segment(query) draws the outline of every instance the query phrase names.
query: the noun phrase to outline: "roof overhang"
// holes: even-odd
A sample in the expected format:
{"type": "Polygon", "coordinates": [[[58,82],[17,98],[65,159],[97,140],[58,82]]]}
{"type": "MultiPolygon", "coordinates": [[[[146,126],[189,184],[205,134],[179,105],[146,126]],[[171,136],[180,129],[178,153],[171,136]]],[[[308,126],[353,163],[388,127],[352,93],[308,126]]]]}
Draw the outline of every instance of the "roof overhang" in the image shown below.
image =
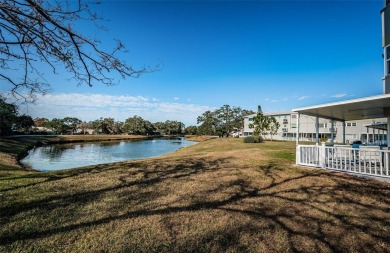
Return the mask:
{"type": "Polygon", "coordinates": [[[384,108],[390,108],[390,94],[383,94],[381,95],[373,96],[356,99],[347,100],[338,102],[330,103],[307,107],[293,109],[292,111],[307,115],[312,116],[339,121],[346,121],[368,119],[387,117],[387,112],[390,110],[384,108]]]}
{"type": "Polygon", "coordinates": [[[387,122],[377,122],[372,124],[366,125],[365,126],[365,127],[370,128],[381,130],[386,130],[387,132],[387,122]]]}

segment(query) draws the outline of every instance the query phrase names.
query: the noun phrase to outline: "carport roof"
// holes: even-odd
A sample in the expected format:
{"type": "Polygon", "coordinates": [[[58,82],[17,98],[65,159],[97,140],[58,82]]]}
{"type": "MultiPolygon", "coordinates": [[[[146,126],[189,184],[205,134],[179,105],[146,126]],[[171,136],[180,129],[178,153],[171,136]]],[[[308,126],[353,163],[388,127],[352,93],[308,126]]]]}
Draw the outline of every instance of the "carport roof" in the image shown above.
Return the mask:
{"type": "Polygon", "coordinates": [[[331,119],[339,121],[344,121],[357,120],[379,118],[383,117],[387,117],[385,114],[385,108],[390,108],[390,94],[383,94],[379,95],[343,101],[312,106],[293,109],[292,111],[311,116],[317,116],[321,118],[331,119]]]}

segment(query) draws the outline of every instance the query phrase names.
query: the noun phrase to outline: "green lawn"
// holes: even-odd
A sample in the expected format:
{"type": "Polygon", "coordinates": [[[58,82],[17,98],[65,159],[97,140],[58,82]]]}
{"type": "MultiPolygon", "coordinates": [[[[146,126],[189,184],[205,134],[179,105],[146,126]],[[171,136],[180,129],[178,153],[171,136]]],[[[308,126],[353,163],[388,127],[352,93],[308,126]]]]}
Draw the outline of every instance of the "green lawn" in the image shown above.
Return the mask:
{"type": "Polygon", "coordinates": [[[208,140],[159,158],[131,161],[49,173],[27,172],[8,169],[0,170],[0,252],[219,252],[389,252],[390,218],[390,184],[320,170],[303,168],[294,166],[295,142],[267,142],[259,144],[244,144],[241,139],[223,139],[208,140]]]}

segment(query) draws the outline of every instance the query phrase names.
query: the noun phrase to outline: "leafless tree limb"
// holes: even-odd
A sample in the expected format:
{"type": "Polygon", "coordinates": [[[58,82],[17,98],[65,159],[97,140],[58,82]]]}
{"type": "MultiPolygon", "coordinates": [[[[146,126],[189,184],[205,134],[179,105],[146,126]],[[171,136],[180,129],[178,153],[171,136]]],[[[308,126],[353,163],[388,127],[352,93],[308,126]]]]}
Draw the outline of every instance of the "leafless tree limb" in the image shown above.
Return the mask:
{"type": "Polygon", "coordinates": [[[89,21],[94,22],[102,18],[91,12],[89,5],[99,3],[93,0],[57,0],[53,1],[41,0],[0,0],[0,81],[8,83],[11,87],[10,91],[14,97],[33,100],[38,93],[44,94],[50,90],[50,84],[46,81],[36,63],[46,63],[54,74],[58,68],[63,65],[67,71],[71,73],[78,85],[86,84],[92,86],[97,83],[102,83],[106,85],[115,85],[118,81],[108,75],[114,71],[123,78],[128,77],[138,77],[144,73],[159,70],[160,64],[153,68],[142,67],[136,70],[117,57],[118,52],[127,52],[122,43],[117,40],[117,45],[112,52],[105,52],[98,47],[99,41],[94,38],[88,38],[75,30],[74,25],[77,21],[89,21]],[[17,78],[9,73],[18,73],[17,78]]]}

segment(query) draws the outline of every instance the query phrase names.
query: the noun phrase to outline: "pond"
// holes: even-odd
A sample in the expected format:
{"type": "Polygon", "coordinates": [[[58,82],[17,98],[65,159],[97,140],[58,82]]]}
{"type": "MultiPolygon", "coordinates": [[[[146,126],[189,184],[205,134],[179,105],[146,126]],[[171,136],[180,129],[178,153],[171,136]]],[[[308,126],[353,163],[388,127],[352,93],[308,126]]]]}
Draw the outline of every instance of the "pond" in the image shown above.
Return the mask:
{"type": "Polygon", "coordinates": [[[196,142],[188,141],[184,138],[176,138],[174,139],[159,139],[122,141],[118,142],[106,142],[55,144],[47,146],[37,147],[29,151],[28,155],[20,161],[21,163],[35,170],[42,171],[50,171],[73,168],[92,165],[122,161],[141,158],[147,158],[154,157],[173,152],[181,148],[195,144],[196,142]]]}

